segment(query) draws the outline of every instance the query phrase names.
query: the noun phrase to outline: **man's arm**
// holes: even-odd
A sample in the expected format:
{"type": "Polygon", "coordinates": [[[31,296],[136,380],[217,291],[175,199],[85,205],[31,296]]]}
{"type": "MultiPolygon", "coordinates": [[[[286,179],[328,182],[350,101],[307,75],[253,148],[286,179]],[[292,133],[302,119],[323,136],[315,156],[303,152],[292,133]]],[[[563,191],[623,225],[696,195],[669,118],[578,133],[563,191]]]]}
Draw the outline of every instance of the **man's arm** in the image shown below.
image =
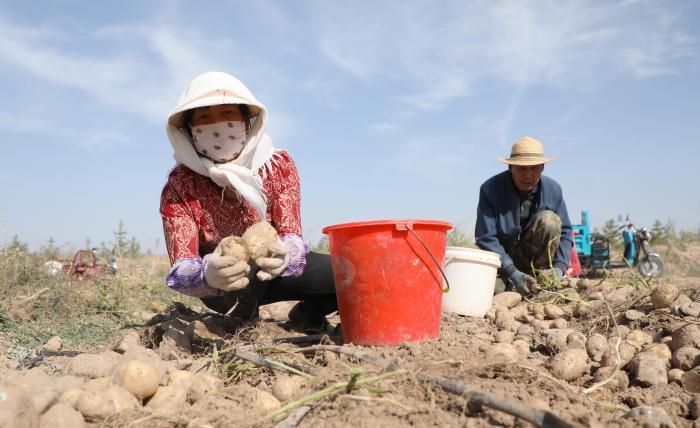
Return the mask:
{"type": "Polygon", "coordinates": [[[560,269],[565,273],[568,269],[571,257],[573,242],[571,222],[568,215],[568,211],[564,200],[563,195],[560,190],[560,202],[556,209],[556,213],[561,220],[562,228],[560,243],[555,255],[553,263],[553,266],[560,269]]]}
{"type": "Polygon", "coordinates": [[[516,269],[512,260],[498,239],[496,226],[497,218],[497,213],[492,203],[487,196],[483,184],[480,190],[479,201],[477,209],[477,217],[475,229],[475,240],[478,247],[484,250],[495,252],[500,255],[501,263],[501,268],[509,277],[516,269]]]}

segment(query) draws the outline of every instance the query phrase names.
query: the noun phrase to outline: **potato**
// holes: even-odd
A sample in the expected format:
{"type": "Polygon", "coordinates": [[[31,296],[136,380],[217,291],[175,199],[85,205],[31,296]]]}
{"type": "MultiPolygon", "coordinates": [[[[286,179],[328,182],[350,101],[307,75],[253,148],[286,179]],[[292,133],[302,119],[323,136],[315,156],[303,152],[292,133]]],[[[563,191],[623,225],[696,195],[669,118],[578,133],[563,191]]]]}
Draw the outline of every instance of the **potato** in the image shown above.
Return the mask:
{"type": "Polygon", "coordinates": [[[558,306],[554,304],[545,304],[543,310],[546,317],[546,318],[554,320],[560,318],[562,318],[565,314],[564,310],[558,306]]]}
{"type": "Polygon", "coordinates": [[[31,399],[31,395],[18,386],[5,384],[0,384],[0,397],[2,397],[2,401],[0,401],[0,426],[7,427],[37,427],[39,420],[38,413],[31,399]]]}
{"type": "Polygon", "coordinates": [[[243,238],[236,236],[230,236],[223,239],[220,243],[222,250],[222,254],[225,256],[231,256],[235,258],[239,261],[249,261],[251,254],[247,247],[247,245],[243,238]]]}
{"type": "Polygon", "coordinates": [[[275,396],[268,392],[256,389],[256,395],[254,404],[254,408],[261,412],[266,414],[277,410],[281,407],[281,403],[275,396]]]}
{"type": "Polygon", "coordinates": [[[177,386],[165,386],[158,388],[158,390],[148,402],[146,407],[168,412],[174,412],[186,405],[187,399],[187,389],[177,386]]]}
{"type": "Polygon", "coordinates": [[[496,343],[487,349],[486,354],[486,361],[505,360],[511,362],[517,361],[519,356],[517,351],[511,344],[505,343],[496,343]]]}
{"type": "Polygon", "coordinates": [[[135,397],[125,389],[119,386],[113,385],[101,393],[112,404],[117,414],[124,411],[138,408],[139,404],[135,397]]]}
{"type": "Polygon", "coordinates": [[[141,400],[151,397],[157,391],[159,384],[159,376],[157,371],[152,365],[142,361],[132,360],[119,365],[115,371],[114,376],[115,383],[128,391],[141,400]]]}
{"type": "Polygon", "coordinates": [[[276,398],[282,402],[290,401],[296,395],[300,388],[300,383],[298,377],[289,376],[287,375],[282,375],[278,377],[275,383],[272,387],[272,393],[276,398]]]}
{"type": "Polygon", "coordinates": [[[54,405],[41,416],[40,423],[40,428],[80,428],[85,426],[84,416],[70,406],[64,403],[58,403],[54,405]]]}
{"type": "Polygon", "coordinates": [[[669,370],[667,374],[668,379],[668,383],[676,383],[680,384],[681,382],[682,375],[684,374],[684,371],[680,369],[675,368],[670,370],[669,370]]]}
{"type": "Polygon", "coordinates": [[[76,405],[76,409],[86,417],[93,419],[102,419],[113,415],[117,412],[112,402],[103,395],[97,392],[89,391],[84,391],[78,398],[76,405]]]}
{"type": "Polygon", "coordinates": [[[655,309],[661,309],[665,308],[670,307],[673,302],[678,298],[679,294],[678,288],[671,284],[663,284],[658,286],[652,291],[651,296],[651,300],[652,304],[655,309]]]}
{"type": "Polygon", "coordinates": [[[250,253],[250,257],[254,260],[259,258],[268,256],[268,250],[271,245],[277,242],[278,237],[277,232],[268,222],[262,221],[251,226],[243,233],[242,238],[245,243],[247,248],[250,253]]]}
{"type": "Polygon", "coordinates": [[[558,378],[567,381],[571,381],[581,376],[588,371],[590,364],[585,350],[578,348],[570,348],[554,356],[550,361],[549,365],[551,372],[558,378]]]}
{"type": "Polygon", "coordinates": [[[76,388],[69,388],[59,395],[58,403],[62,403],[70,406],[75,409],[76,403],[79,397],[83,392],[83,390],[76,388]]]}
{"type": "Polygon", "coordinates": [[[182,370],[176,370],[170,374],[167,386],[179,386],[188,389],[194,380],[196,375],[188,371],[182,370]]]}
{"type": "Polygon", "coordinates": [[[602,358],[604,354],[608,351],[608,341],[602,334],[596,333],[591,336],[586,342],[586,349],[589,356],[593,361],[599,362],[602,358]]]}

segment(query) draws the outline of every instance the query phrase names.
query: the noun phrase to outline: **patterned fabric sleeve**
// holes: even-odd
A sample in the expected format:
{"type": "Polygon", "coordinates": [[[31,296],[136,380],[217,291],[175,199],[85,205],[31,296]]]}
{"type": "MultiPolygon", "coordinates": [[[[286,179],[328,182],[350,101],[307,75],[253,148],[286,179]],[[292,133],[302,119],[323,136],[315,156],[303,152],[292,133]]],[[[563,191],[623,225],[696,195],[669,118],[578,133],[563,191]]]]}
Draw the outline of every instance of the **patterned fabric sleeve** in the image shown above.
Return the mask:
{"type": "Polygon", "coordinates": [[[303,273],[306,263],[306,257],[309,251],[309,247],[304,241],[301,235],[301,224],[300,203],[301,199],[300,182],[296,165],[287,152],[281,151],[276,154],[276,164],[270,173],[270,181],[272,185],[272,191],[270,197],[272,224],[278,232],[280,239],[289,249],[290,260],[287,268],[281,276],[298,276],[303,273]]]}
{"type": "Polygon", "coordinates": [[[290,276],[297,277],[303,273],[306,263],[306,257],[309,251],[309,247],[304,241],[302,237],[298,235],[288,235],[280,237],[280,240],[289,248],[289,265],[281,275],[284,277],[290,276]]]}
{"type": "Polygon", "coordinates": [[[206,262],[201,259],[195,258],[179,259],[172,267],[166,278],[166,283],[169,288],[182,294],[194,297],[199,297],[220,296],[224,294],[223,291],[209,287],[204,276],[204,272],[206,267],[206,262]]]}
{"type": "Polygon", "coordinates": [[[268,196],[271,207],[271,223],[275,228],[280,236],[293,235],[301,235],[301,225],[300,202],[301,198],[300,187],[300,182],[297,169],[294,162],[287,152],[281,151],[275,153],[275,164],[269,174],[269,181],[272,185],[268,196]]]}
{"type": "Polygon", "coordinates": [[[198,250],[199,241],[197,224],[190,208],[179,196],[173,187],[168,183],[163,190],[161,197],[161,215],[163,223],[165,240],[172,267],[166,278],[166,283],[168,287],[183,294],[195,297],[215,296],[223,294],[218,290],[209,287],[204,277],[205,262],[199,257],[198,250]]]}

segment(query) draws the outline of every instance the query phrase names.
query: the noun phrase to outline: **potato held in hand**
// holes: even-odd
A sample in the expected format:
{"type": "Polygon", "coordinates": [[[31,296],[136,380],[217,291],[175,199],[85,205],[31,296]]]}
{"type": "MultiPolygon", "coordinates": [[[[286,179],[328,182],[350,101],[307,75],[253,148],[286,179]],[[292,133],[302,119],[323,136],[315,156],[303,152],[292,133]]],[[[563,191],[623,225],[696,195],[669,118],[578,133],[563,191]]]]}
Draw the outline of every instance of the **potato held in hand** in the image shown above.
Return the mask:
{"type": "Polygon", "coordinates": [[[239,261],[248,261],[251,255],[243,238],[235,236],[230,236],[225,238],[221,241],[220,245],[222,249],[222,255],[235,257],[239,261]]]}
{"type": "Polygon", "coordinates": [[[248,228],[242,236],[242,238],[253,260],[263,257],[269,257],[268,251],[269,247],[277,242],[278,236],[276,230],[267,222],[263,221],[255,224],[248,228]]]}

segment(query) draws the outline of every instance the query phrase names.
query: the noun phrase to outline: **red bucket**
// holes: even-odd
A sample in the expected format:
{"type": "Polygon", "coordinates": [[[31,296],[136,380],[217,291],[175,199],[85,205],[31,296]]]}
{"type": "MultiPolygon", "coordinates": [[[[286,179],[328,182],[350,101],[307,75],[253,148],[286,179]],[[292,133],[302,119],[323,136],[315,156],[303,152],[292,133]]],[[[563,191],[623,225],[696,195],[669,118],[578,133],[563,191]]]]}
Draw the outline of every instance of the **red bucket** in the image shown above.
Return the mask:
{"type": "Polygon", "coordinates": [[[453,227],[447,222],[427,220],[385,220],[341,224],[325,227],[322,231],[329,236],[330,250],[344,341],[361,345],[388,345],[438,339],[440,328],[443,277],[440,265],[445,255],[446,232],[453,227]]]}

